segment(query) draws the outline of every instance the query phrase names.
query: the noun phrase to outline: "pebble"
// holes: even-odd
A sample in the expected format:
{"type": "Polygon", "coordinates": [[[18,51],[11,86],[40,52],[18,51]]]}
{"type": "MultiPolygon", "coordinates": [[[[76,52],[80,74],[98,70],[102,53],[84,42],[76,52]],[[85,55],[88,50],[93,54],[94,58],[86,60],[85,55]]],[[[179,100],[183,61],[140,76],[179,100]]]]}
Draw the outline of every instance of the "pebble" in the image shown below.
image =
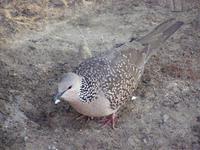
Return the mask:
{"type": "Polygon", "coordinates": [[[134,100],[138,98],[134,96],[132,96],[131,100],[134,100]]]}
{"type": "Polygon", "coordinates": [[[166,114],[164,114],[163,117],[163,122],[167,122],[167,121],[169,118],[170,117],[166,114]]]}

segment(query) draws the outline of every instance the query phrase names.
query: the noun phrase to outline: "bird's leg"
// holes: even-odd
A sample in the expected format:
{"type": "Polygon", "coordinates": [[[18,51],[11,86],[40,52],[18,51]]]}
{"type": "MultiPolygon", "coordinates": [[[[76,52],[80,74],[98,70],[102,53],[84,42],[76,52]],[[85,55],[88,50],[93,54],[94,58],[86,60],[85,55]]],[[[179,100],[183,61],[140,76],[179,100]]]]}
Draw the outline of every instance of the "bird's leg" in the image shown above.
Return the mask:
{"type": "Polygon", "coordinates": [[[111,124],[113,129],[115,129],[115,124],[117,120],[117,115],[114,113],[110,115],[102,119],[104,120],[100,121],[103,122],[103,127],[107,125],[111,124]]]}
{"type": "Polygon", "coordinates": [[[95,119],[92,117],[86,116],[81,114],[80,116],[76,118],[76,120],[80,120],[85,119],[87,121],[95,119]]]}

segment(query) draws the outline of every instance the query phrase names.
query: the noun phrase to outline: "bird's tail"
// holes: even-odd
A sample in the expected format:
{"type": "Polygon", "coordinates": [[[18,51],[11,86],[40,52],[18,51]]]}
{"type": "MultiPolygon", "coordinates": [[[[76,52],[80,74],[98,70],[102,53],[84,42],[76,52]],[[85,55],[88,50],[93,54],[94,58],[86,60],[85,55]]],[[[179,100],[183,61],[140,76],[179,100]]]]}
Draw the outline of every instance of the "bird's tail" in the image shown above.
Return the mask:
{"type": "Polygon", "coordinates": [[[184,24],[182,21],[177,21],[174,19],[170,19],[166,21],[157,26],[155,29],[145,36],[138,40],[136,40],[146,47],[144,50],[144,51],[146,54],[146,61],[153,55],[154,55],[163,43],[173,34],[184,24]]]}

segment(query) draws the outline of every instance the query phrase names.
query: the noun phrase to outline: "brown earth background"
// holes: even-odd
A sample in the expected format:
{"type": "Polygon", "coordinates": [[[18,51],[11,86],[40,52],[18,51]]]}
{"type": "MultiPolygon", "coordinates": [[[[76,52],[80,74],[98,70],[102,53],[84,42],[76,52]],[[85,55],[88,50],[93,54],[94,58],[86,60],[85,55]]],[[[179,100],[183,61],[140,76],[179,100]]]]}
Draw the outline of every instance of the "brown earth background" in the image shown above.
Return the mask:
{"type": "Polygon", "coordinates": [[[0,0],[0,123],[0,150],[7,150],[120,150],[200,150],[200,7],[199,0],[176,0],[174,5],[170,0],[72,0],[0,0]],[[148,33],[160,23],[169,18],[176,18],[185,22],[185,25],[166,42],[156,56],[152,57],[147,65],[141,83],[135,92],[136,100],[130,100],[119,112],[119,118],[115,131],[108,126],[103,128],[96,120],[87,121],[74,119],[79,115],[65,103],[55,106],[51,100],[55,93],[59,77],[65,72],[69,71],[86,58],[96,55],[113,47],[117,44],[126,42],[132,38],[138,38],[148,33]]]}

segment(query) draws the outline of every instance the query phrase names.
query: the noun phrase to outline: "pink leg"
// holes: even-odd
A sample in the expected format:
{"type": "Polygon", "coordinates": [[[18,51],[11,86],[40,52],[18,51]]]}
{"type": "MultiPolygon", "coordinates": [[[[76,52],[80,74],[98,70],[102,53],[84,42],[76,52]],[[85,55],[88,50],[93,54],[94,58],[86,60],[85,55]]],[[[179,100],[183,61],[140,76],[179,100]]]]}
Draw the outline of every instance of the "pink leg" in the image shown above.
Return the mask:
{"type": "Polygon", "coordinates": [[[86,121],[93,120],[95,118],[83,115],[80,115],[80,116],[76,118],[76,120],[80,120],[85,119],[86,121]]]}
{"type": "Polygon", "coordinates": [[[104,120],[100,121],[103,122],[103,127],[107,125],[111,124],[113,129],[115,129],[115,124],[117,120],[117,115],[114,113],[110,115],[102,119],[104,120]]]}

